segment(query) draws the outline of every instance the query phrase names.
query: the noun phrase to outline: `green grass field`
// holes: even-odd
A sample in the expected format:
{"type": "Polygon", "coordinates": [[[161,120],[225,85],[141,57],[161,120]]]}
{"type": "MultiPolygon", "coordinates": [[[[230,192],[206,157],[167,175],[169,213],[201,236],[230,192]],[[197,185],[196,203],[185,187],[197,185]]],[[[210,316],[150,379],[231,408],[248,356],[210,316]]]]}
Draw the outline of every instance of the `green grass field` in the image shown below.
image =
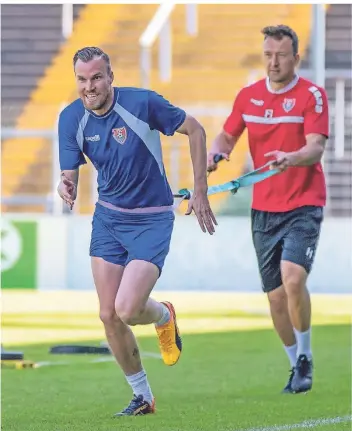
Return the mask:
{"type": "MultiPolygon", "coordinates": [[[[286,382],[288,375],[288,361],[276,335],[271,328],[226,330],[209,333],[205,327],[198,334],[186,329],[194,323],[207,317],[209,322],[221,319],[221,313],[204,309],[193,316],[189,311],[180,312],[180,328],[184,327],[184,350],[180,361],[175,367],[166,367],[158,357],[145,356],[144,363],[156,400],[157,414],[144,417],[128,418],[112,418],[114,413],[127,405],[131,397],[131,393],[123,375],[113,362],[90,362],[98,356],[88,355],[50,355],[48,351],[53,342],[43,341],[39,344],[27,344],[25,331],[42,330],[44,325],[52,334],[52,339],[57,339],[55,332],[61,328],[73,333],[87,325],[90,329],[100,327],[95,314],[82,314],[75,319],[73,314],[67,314],[65,319],[45,310],[33,314],[31,322],[26,314],[6,311],[3,315],[3,332],[6,337],[7,331],[22,331],[22,338],[17,345],[5,346],[14,350],[23,350],[27,360],[54,362],[58,364],[25,370],[2,369],[2,430],[7,431],[110,431],[114,430],[179,431],[285,431],[289,430],[346,431],[351,430],[351,422],[348,417],[351,413],[351,334],[348,316],[340,316],[340,321],[327,324],[316,324],[313,329],[313,347],[315,358],[314,390],[306,395],[281,395],[280,391],[286,382]]],[[[156,336],[138,336],[142,352],[159,353],[156,336]]],[[[225,318],[235,320],[228,326],[233,327],[236,319],[243,323],[243,314],[238,311],[225,318]]],[[[262,319],[262,314],[249,313],[245,315],[248,321],[262,319]]],[[[89,342],[99,345],[103,338],[94,337],[89,342]]]]}

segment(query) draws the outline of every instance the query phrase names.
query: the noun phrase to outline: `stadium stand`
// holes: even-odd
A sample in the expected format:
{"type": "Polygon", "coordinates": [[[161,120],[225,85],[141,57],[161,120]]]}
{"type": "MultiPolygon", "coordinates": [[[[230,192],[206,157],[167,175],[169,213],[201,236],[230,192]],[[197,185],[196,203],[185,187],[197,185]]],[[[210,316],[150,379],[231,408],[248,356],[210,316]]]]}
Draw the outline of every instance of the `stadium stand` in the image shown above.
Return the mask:
{"type": "MultiPolygon", "coordinates": [[[[329,70],[341,71],[345,70],[349,71],[350,75],[349,79],[345,79],[345,128],[344,132],[345,144],[344,158],[336,158],[335,155],[336,136],[335,123],[331,121],[331,134],[325,155],[325,163],[324,165],[327,178],[327,184],[328,188],[330,215],[337,216],[352,216],[352,210],[351,183],[352,171],[352,74],[351,70],[352,66],[352,4],[333,4],[328,7],[326,18],[326,69],[329,70]]],[[[332,120],[334,112],[333,108],[336,101],[336,82],[337,78],[327,76],[325,85],[330,103],[331,119],[332,120]]],[[[311,47],[309,47],[305,58],[302,64],[302,68],[308,69],[311,61],[311,47]]]]}
{"type": "MultiPolygon", "coordinates": [[[[70,73],[71,59],[76,49],[86,45],[100,45],[110,54],[115,72],[116,85],[140,86],[139,55],[138,40],[156,10],[157,5],[146,5],[140,6],[128,5],[86,5],[79,10],[76,5],[74,33],[67,41],[62,40],[60,6],[36,5],[36,13],[19,11],[18,5],[3,5],[3,54],[3,126],[15,125],[18,129],[29,128],[50,129],[54,127],[62,103],[68,103],[76,97],[74,80],[70,73]],[[17,80],[11,80],[11,76],[21,72],[17,80]],[[37,115],[39,107],[41,115],[37,115]]],[[[300,38],[301,48],[305,60],[302,67],[309,67],[310,55],[311,5],[293,4],[289,5],[276,5],[274,9],[263,5],[198,5],[199,32],[194,38],[185,33],[185,5],[177,5],[172,15],[173,64],[172,79],[168,84],[160,82],[157,69],[157,47],[153,47],[153,68],[151,78],[151,87],[176,104],[186,107],[201,108],[197,117],[206,127],[209,144],[223,124],[224,117],[211,115],[218,105],[230,107],[238,90],[248,82],[250,70],[261,69],[260,51],[262,40],[260,30],[264,25],[284,23],[295,28],[300,38]],[[221,22],[221,32],[217,26],[216,22],[221,22]]],[[[3,145],[2,169],[3,173],[2,190],[3,196],[30,193],[43,196],[51,191],[52,146],[50,141],[42,138],[8,139],[3,145]]],[[[351,5],[332,5],[327,11],[327,43],[326,63],[328,68],[351,68],[351,5]]],[[[340,199],[340,187],[332,185],[341,179],[346,182],[347,174],[351,175],[351,155],[350,128],[346,120],[346,140],[350,157],[345,160],[334,161],[331,148],[327,153],[332,199],[340,199]],[[340,170],[341,163],[347,166],[340,170]]],[[[226,164],[210,178],[215,183],[226,180],[241,173],[247,159],[246,135],[242,137],[231,162],[226,164]]],[[[188,149],[185,138],[177,136],[178,177],[183,186],[190,186],[192,182],[188,149]]],[[[82,172],[79,206],[82,213],[91,212],[90,167],[85,167],[82,172]]],[[[166,169],[170,174],[173,148],[168,139],[163,147],[166,169]]],[[[14,211],[43,211],[43,206],[19,207],[11,205],[2,209],[14,211]]],[[[335,81],[327,79],[327,88],[330,100],[334,101],[335,81]]],[[[349,82],[346,93],[350,99],[351,82],[349,82]]]]}
{"type": "MultiPolygon", "coordinates": [[[[341,4],[339,5],[331,5],[326,20],[326,69],[341,69],[350,71],[350,78],[345,81],[345,128],[344,132],[345,144],[345,152],[343,158],[335,159],[333,152],[333,145],[330,144],[335,141],[336,131],[333,123],[330,143],[327,149],[325,166],[327,172],[330,201],[331,215],[338,216],[352,216],[352,210],[351,181],[352,175],[352,74],[351,70],[352,66],[352,4],[341,4]],[[344,205],[340,204],[344,201],[344,205]]],[[[335,94],[336,84],[336,79],[330,78],[326,80],[326,87],[329,98],[334,106],[336,100],[335,94]]]]}
{"type": "MultiPolygon", "coordinates": [[[[173,36],[173,78],[169,84],[162,84],[157,81],[155,74],[152,78],[152,86],[167,98],[183,106],[208,106],[208,114],[196,116],[205,126],[209,145],[221,128],[224,120],[223,116],[212,116],[212,108],[219,106],[227,106],[231,108],[236,93],[247,84],[250,70],[261,68],[261,54],[262,39],[261,28],[269,24],[285,23],[296,29],[299,35],[303,52],[308,44],[311,21],[311,5],[276,5],[274,10],[264,5],[212,5],[198,5],[199,33],[194,39],[186,35],[184,30],[185,8],[178,4],[172,16],[173,36]],[[221,32],[215,23],[221,22],[221,32]]],[[[211,184],[227,181],[241,174],[247,160],[246,132],[237,144],[230,162],[225,164],[209,178],[211,184]]],[[[189,152],[186,139],[176,138],[181,144],[179,176],[182,180],[182,186],[191,187],[193,181],[189,158],[189,152]]],[[[215,208],[222,206],[227,196],[221,194],[210,197],[215,208]]],[[[170,156],[165,152],[166,169],[169,170],[170,156]]],[[[170,150],[165,142],[165,148],[170,150]]]]}
{"type": "MultiPolygon", "coordinates": [[[[75,85],[72,73],[72,58],[75,51],[83,46],[92,45],[104,46],[109,40],[114,40],[119,20],[137,18],[138,14],[132,14],[130,9],[131,5],[109,5],[91,4],[82,8],[74,26],[73,34],[68,40],[58,44],[59,50],[42,73],[28,99],[23,110],[16,121],[16,128],[21,129],[40,129],[47,130],[54,129],[59,111],[63,103],[68,103],[76,98],[75,85]]],[[[7,140],[3,146],[2,161],[3,180],[2,185],[2,196],[9,196],[19,194],[32,194],[45,197],[51,190],[52,146],[50,140],[42,138],[15,138],[7,140]]],[[[19,206],[13,205],[2,206],[4,211],[43,211],[44,207],[36,205],[19,206]]],[[[141,14],[144,23],[142,27],[146,26],[152,15],[152,11],[148,17],[141,14]]],[[[39,56],[35,56],[34,62],[38,61],[39,56]]],[[[128,42],[126,46],[133,46],[128,42]]],[[[31,30],[35,31],[35,27],[31,30]]]]}
{"type": "MultiPolygon", "coordinates": [[[[8,4],[2,6],[1,15],[1,62],[2,66],[1,75],[1,92],[2,96],[1,117],[2,127],[11,127],[15,126],[17,118],[20,114],[31,93],[37,85],[45,70],[58,51],[63,40],[62,36],[61,21],[62,5],[12,5],[8,4]]],[[[74,20],[77,16],[83,5],[74,5],[74,20]]]]}

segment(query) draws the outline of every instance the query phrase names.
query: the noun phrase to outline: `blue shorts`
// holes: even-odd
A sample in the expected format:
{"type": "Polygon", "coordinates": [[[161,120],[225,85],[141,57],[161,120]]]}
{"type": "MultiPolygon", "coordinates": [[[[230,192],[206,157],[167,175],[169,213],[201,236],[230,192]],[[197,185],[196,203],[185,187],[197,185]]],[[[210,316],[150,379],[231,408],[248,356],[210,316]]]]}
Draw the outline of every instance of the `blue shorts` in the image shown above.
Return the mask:
{"type": "Polygon", "coordinates": [[[107,208],[97,203],[92,223],[92,232],[90,248],[90,256],[100,257],[109,262],[123,266],[126,266],[131,260],[142,260],[153,263],[158,267],[160,276],[167,255],[168,255],[175,217],[173,211],[168,211],[157,213],[126,213],[107,208]]]}

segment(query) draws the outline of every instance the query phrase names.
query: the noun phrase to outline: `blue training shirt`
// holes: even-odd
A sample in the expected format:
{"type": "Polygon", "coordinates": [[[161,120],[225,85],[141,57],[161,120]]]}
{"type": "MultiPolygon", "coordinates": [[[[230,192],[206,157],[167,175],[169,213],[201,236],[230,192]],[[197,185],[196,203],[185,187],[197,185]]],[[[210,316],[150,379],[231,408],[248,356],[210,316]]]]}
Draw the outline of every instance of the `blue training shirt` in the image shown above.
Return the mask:
{"type": "Polygon", "coordinates": [[[81,99],[77,99],[61,112],[59,120],[59,157],[61,170],[74,170],[86,162],[84,155],[88,157],[98,172],[98,193],[100,199],[122,208],[131,209],[173,205],[173,196],[165,172],[162,156],[160,132],[171,137],[185,120],[186,115],[185,111],[172,105],[160,95],[153,91],[130,87],[124,88],[114,88],[114,101],[109,111],[102,116],[97,116],[92,112],[85,109],[81,99]]]}

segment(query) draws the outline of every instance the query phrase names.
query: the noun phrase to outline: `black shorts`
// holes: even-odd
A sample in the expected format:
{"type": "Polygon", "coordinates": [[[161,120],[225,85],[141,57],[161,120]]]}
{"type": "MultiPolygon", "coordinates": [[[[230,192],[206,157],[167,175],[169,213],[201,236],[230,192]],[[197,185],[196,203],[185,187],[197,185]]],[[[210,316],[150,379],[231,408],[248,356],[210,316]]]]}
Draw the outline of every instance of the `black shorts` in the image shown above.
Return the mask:
{"type": "Polygon", "coordinates": [[[282,284],[281,272],[280,267],[281,260],[290,261],[303,267],[308,274],[311,270],[319,238],[321,225],[323,220],[323,208],[314,206],[304,206],[287,212],[270,212],[260,211],[252,209],[251,217],[252,221],[252,237],[257,257],[262,286],[264,292],[268,292],[277,288],[282,284]]]}

